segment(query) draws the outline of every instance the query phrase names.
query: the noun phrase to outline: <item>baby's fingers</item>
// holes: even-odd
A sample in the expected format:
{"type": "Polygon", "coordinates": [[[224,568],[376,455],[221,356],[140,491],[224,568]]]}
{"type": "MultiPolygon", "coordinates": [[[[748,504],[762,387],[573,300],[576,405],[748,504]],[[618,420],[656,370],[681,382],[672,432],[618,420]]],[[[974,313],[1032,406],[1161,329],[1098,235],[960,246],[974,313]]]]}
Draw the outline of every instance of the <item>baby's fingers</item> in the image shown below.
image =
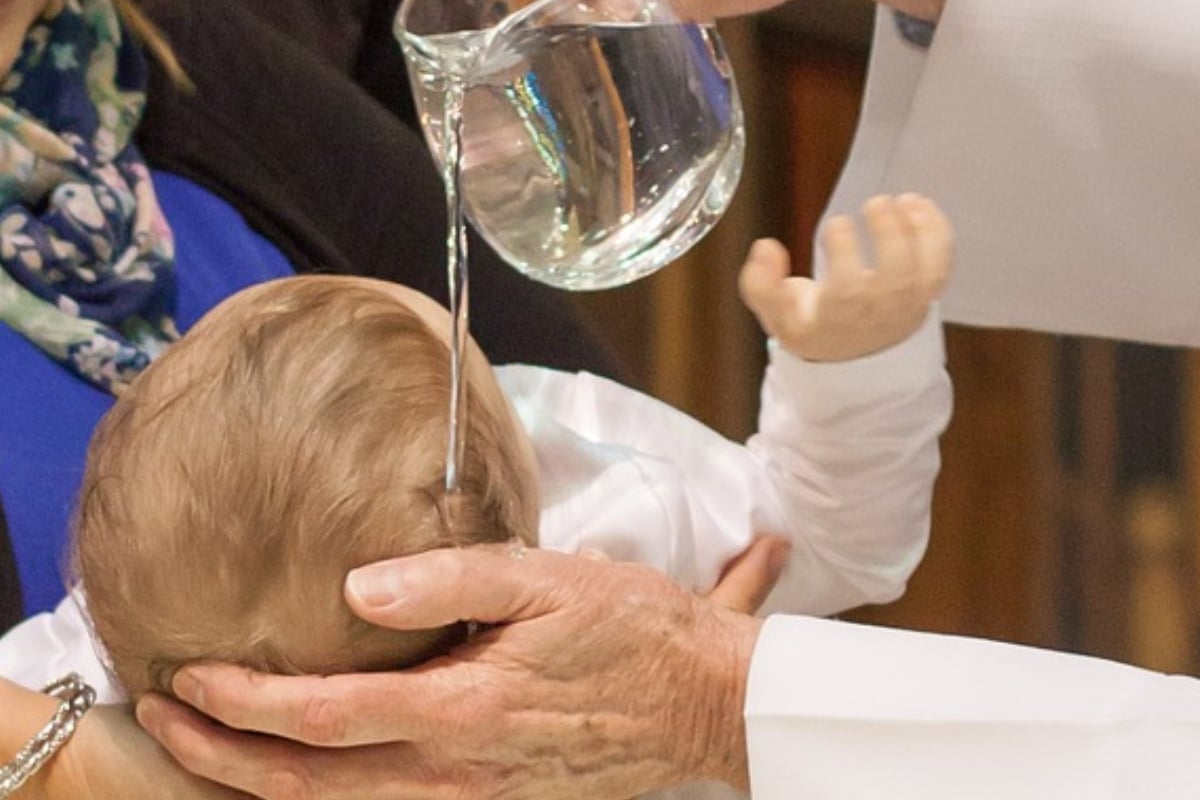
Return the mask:
{"type": "Polygon", "coordinates": [[[911,234],[919,278],[927,297],[931,299],[939,295],[949,277],[953,259],[953,229],[949,220],[936,203],[925,197],[915,194],[901,195],[898,201],[911,234]]]}
{"type": "Polygon", "coordinates": [[[906,284],[915,271],[915,255],[910,231],[897,203],[891,196],[877,196],[870,199],[864,206],[863,210],[873,241],[876,269],[878,274],[891,285],[891,281],[899,281],[906,284]]]}
{"type": "Polygon", "coordinates": [[[848,216],[838,215],[827,220],[821,232],[821,244],[826,257],[825,283],[836,285],[848,284],[859,279],[865,267],[854,222],[848,216]]]}
{"type": "Polygon", "coordinates": [[[785,247],[778,241],[771,239],[760,239],[753,244],[739,277],[739,291],[747,307],[758,317],[764,328],[772,328],[769,322],[778,315],[785,300],[782,284],[790,274],[790,257],[785,247]]]}

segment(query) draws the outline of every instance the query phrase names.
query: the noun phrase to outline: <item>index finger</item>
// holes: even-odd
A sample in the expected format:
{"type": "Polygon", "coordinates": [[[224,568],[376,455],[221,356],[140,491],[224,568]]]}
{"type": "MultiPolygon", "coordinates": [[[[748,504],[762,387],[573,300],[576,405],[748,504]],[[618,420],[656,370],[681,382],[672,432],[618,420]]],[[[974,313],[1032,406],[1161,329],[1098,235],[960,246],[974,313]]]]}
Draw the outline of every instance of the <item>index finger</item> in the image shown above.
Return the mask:
{"type": "MultiPolygon", "coordinates": [[[[178,698],[231,728],[269,734],[324,747],[345,747],[394,741],[420,741],[445,734],[455,723],[448,711],[472,702],[477,708],[481,699],[464,695],[479,682],[479,666],[450,657],[441,657],[402,672],[308,676],[268,675],[232,665],[194,663],[176,672],[172,687],[178,698]]],[[[593,560],[534,549],[515,549],[510,546],[478,546],[469,548],[436,550],[361,568],[347,582],[347,598],[355,612],[371,623],[399,629],[430,629],[467,619],[490,623],[523,622],[558,610],[561,586],[576,586],[585,570],[609,567],[593,560]]]]}
{"type": "Polygon", "coordinates": [[[860,277],[866,266],[861,250],[856,226],[848,215],[836,215],[825,222],[820,233],[821,245],[826,255],[825,270],[822,280],[827,286],[844,285],[853,285],[860,277]]]}
{"type": "MultiPolygon", "coordinates": [[[[475,685],[472,664],[442,657],[403,672],[307,676],[269,675],[229,664],[195,664],[179,669],[171,686],[180,699],[232,728],[270,734],[324,747],[343,747],[391,741],[419,741],[446,730],[445,710],[463,703],[462,687],[475,685]]],[[[469,548],[436,550],[357,569],[347,581],[347,599],[353,610],[369,622],[395,629],[433,629],[467,619],[490,623],[525,621],[557,610],[558,586],[577,584],[580,570],[598,565],[596,561],[533,549],[514,549],[510,546],[479,546],[469,548]]]]}

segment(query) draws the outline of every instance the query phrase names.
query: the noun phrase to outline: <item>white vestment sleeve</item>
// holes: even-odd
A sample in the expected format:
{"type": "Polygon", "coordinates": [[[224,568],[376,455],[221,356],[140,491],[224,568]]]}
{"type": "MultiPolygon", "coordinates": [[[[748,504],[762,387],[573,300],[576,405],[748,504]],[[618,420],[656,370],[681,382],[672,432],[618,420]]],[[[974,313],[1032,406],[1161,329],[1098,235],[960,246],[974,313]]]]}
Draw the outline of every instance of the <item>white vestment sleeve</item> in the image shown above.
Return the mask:
{"type": "MultiPolygon", "coordinates": [[[[880,2],[877,6],[870,55],[870,64],[857,126],[849,155],[826,207],[822,222],[833,214],[857,214],[868,198],[880,192],[897,141],[909,117],[912,102],[925,65],[927,50],[904,39],[893,19],[893,10],[880,2]]],[[[814,273],[819,277],[825,273],[825,254],[818,230],[812,250],[814,273]]]]}
{"type": "Polygon", "coordinates": [[[1196,162],[1200,117],[1200,2],[1181,0],[949,0],[927,56],[900,41],[888,9],[880,7],[861,126],[829,213],[855,212],[872,193],[918,191],[937,199],[956,227],[955,274],[943,298],[944,318],[955,322],[1200,346],[1196,308],[1200,306],[1200,182],[1196,162]]]}
{"type": "Polygon", "coordinates": [[[1200,680],[1156,673],[1103,660],[980,640],[871,627],[811,618],[779,616],[766,621],[752,660],[745,710],[752,793],[755,800],[792,800],[809,797],[825,800],[929,800],[933,798],[969,798],[973,800],[1190,800],[1200,793],[1200,680]]]}

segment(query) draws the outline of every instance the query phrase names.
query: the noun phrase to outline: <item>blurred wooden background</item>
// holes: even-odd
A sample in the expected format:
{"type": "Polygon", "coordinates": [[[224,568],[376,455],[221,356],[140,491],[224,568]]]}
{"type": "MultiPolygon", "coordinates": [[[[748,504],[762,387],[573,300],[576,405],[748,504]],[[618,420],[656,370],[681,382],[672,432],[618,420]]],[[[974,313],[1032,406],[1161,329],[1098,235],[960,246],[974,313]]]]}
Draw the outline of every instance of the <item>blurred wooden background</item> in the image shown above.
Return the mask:
{"type": "MultiPolygon", "coordinates": [[[[978,635],[1118,658],[1151,667],[1200,674],[1200,580],[1196,498],[1200,484],[1200,415],[1200,358],[1181,351],[1021,332],[949,328],[947,361],[955,383],[956,413],[942,446],[944,467],[936,492],[932,544],[905,597],[891,606],[858,610],[850,618],[920,629],[978,635]]],[[[747,113],[747,167],[735,204],[713,234],[679,263],[629,288],[579,297],[579,302],[606,331],[644,389],[692,413],[732,438],[743,438],[753,430],[764,348],[758,328],[736,297],[736,272],[751,241],[760,236],[780,237],[789,247],[799,270],[808,264],[813,229],[843,162],[857,118],[873,11],[869,3],[807,0],[764,18],[721,25],[735,65],[747,113]]]]}

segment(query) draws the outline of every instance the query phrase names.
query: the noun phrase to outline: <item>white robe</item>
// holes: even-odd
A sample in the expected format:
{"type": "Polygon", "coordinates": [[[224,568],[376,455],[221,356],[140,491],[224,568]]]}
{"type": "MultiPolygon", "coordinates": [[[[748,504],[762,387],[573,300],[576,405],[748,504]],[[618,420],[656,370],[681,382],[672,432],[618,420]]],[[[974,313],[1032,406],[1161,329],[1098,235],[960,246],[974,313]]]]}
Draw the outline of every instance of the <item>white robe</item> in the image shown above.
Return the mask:
{"type": "Polygon", "coordinates": [[[752,661],[745,709],[753,800],[882,800],[1193,800],[1200,795],[1200,681],[1189,677],[1167,676],[1109,661],[981,640],[872,627],[805,617],[775,616],[764,625],[752,661]]]}
{"type": "MultiPolygon", "coordinates": [[[[946,207],[957,229],[956,273],[942,305],[948,320],[1200,346],[1200,2],[1189,0],[950,0],[929,54],[903,43],[890,19],[878,17],[866,101],[852,155],[829,207],[832,212],[852,211],[879,190],[926,192],[946,207]]],[[[979,640],[882,629],[801,617],[772,617],[764,628],[753,657],[745,711],[754,800],[941,800],[1191,800],[1200,796],[1200,679],[1153,673],[1113,662],[979,640]]]]}
{"type": "Polygon", "coordinates": [[[946,321],[1200,347],[1200,114],[1200,3],[1191,0],[949,0],[929,54],[902,41],[888,16],[877,17],[867,96],[851,158],[829,208],[853,213],[868,196],[880,191],[919,191],[943,205],[956,227],[956,271],[942,302],[946,321]]]}
{"type": "MultiPolygon", "coordinates": [[[[934,311],[915,335],[886,351],[848,363],[807,364],[774,346],[764,385],[759,431],[746,446],[733,443],[667,405],[606,379],[525,366],[499,367],[496,373],[531,436],[539,463],[542,493],[541,545],[562,551],[596,548],[619,560],[635,560],[659,568],[690,588],[705,591],[714,585],[722,567],[759,533],[778,533],[793,539],[792,555],[783,580],[770,600],[773,607],[801,613],[823,614],[900,596],[928,541],[931,493],[939,465],[937,439],[950,417],[951,401],[939,318],[934,311]]],[[[101,701],[121,700],[93,649],[76,603],[69,598],[53,613],[33,616],[0,640],[0,676],[37,688],[71,670],[80,671],[97,689],[101,701]]]]}

